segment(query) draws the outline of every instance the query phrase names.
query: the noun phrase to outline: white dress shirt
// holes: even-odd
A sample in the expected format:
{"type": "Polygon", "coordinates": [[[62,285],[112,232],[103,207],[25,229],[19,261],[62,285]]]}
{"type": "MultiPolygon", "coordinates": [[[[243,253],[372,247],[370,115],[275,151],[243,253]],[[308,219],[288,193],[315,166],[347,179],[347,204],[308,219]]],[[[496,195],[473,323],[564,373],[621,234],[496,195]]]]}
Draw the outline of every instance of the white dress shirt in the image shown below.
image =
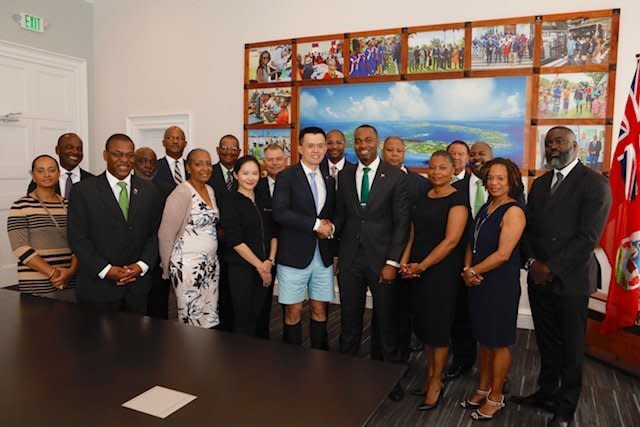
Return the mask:
{"type": "Polygon", "coordinates": [[[466,169],[463,169],[460,173],[456,175],[456,174],[453,175],[452,180],[454,182],[456,182],[464,179],[466,173],[466,169]]]}
{"type": "Polygon", "coordinates": [[[564,180],[577,164],[578,163],[578,159],[577,158],[571,162],[561,170],[554,169],[554,173],[551,181],[551,185],[550,187],[551,189],[557,180],[557,174],[559,171],[562,175],[564,180]]]}
{"type": "Polygon", "coordinates": [[[71,173],[71,180],[73,184],[79,183],[81,179],[80,166],[76,166],[73,170],[67,171],[64,167],[60,166],[60,176],[59,178],[60,194],[65,195],[66,186],[66,182],[68,177],[68,173],[71,173]]]}
{"type": "Polygon", "coordinates": [[[267,175],[267,181],[269,190],[271,197],[273,197],[273,193],[275,188],[275,184],[276,180],[270,176],[267,175]]]}
{"type": "MultiPolygon", "coordinates": [[[[131,201],[131,173],[125,179],[121,180],[114,176],[107,170],[105,174],[110,187],[117,202],[118,201],[121,189],[118,183],[122,181],[126,183],[126,187],[129,197],[129,201],[131,201]]],[[[97,275],[103,280],[112,266],[111,264],[107,264],[97,275]]],[[[149,268],[147,264],[142,261],[136,261],[142,270],[140,276],[144,276],[149,268]]]]}
{"type": "MultiPolygon", "coordinates": [[[[308,167],[305,163],[301,161],[300,163],[302,167],[310,186],[311,186],[311,179],[309,175],[310,173],[315,172],[315,179],[316,185],[318,192],[318,200],[316,206],[317,214],[319,214],[324,206],[326,201],[327,193],[326,186],[319,167],[314,170],[308,167]]],[[[318,229],[321,223],[320,219],[316,219],[313,229],[315,231],[318,229]]]]}

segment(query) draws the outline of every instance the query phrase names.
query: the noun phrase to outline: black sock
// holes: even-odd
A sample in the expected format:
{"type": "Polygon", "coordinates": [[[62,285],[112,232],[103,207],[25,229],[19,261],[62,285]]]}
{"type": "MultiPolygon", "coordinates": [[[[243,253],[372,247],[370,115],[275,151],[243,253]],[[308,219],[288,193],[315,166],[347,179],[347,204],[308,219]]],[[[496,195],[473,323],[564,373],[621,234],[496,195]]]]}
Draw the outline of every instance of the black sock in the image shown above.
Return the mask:
{"type": "Polygon", "coordinates": [[[301,324],[299,321],[297,324],[291,325],[284,324],[283,337],[283,342],[287,344],[291,344],[301,346],[302,344],[302,329],[301,324]]]}
{"type": "Polygon", "coordinates": [[[328,350],[327,322],[328,321],[316,321],[312,319],[310,321],[310,330],[311,348],[315,349],[328,350]]]}

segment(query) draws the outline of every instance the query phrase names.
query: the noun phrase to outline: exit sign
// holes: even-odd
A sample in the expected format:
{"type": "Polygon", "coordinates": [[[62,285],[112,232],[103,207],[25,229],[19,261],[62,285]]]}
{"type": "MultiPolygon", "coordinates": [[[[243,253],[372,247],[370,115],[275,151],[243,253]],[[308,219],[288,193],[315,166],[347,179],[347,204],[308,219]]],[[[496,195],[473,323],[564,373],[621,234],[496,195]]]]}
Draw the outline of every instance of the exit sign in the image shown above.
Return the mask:
{"type": "Polygon", "coordinates": [[[43,18],[39,16],[32,15],[27,13],[20,13],[20,26],[24,29],[37,32],[41,32],[41,33],[45,31],[45,22],[43,18]]]}

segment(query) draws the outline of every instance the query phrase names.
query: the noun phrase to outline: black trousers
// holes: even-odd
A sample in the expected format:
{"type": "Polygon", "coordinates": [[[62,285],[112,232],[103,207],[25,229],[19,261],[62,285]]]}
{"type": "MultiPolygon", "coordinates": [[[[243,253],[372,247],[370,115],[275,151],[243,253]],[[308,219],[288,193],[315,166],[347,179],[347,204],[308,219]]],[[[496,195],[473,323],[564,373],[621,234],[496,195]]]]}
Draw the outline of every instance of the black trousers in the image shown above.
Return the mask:
{"type": "Polygon", "coordinates": [[[121,299],[110,301],[97,301],[93,299],[84,298],[77,294],[78,303],[90,308],[93,311],[100,313],[125,312],[143,315],[146,315],[147,311],[147,295],[138,293],[126,292],[121,299]]]}
{"type": "Polygon", "coordinates": [[[228,274],[228,265],[220,258],[220,272],[218,286],[219,297],[218,300],[218,311],[220,324],[215,328],[219,330],[230,331],[234,330],[234,315],[232,301],[230,293],[228,274]]]}
{"type": "Polygon", "coordinates": [[[152,274],[152,286],[148,296],[148,300],[147,315],[157,318],[168,319],[168,309],[169,301],[170,281],[162,278],[162,268],[157,264],[150,273],[152,274]]]}
{"type": "Polygon", "coordinates": [[[379,283],[379,273],[372,270],[369,265],[364,248],[359,248],[352,264],[347,268],[340,268],[339,277],[341,320],[340,352],[345,354],[358,355],[362,338],[363,318],[365,308],[367,287],[369,288],[373,297],[374,313],[380,352],[383,360],[397,362],[399,361],[396,339],[397,329],[395,315],[395,284],[384,285],[379,283]]]}
{"type": "Polygon", "coordinates": [[[559,286],[557,279],[549,285],[540,286],[529,284],[528,291],[537,343],[541,359],[541,367],[538,380],[539,391],[557,402],[556,414],[571,418],[575,412],[581,390],[582,380],[582,367],[584,358],[586,322],[588,310],[588,296],[579,295],[573,296],[559,295],[553,292],[553,287],[559,286]]]}
{"type": "Polygon", "coordinates": [[[468,289],[461,280],[456,300],[456,305],[454,319],[452,327],[451,340],[451,350],[453,358],[452,362],[454,366],[470,367],[475,363],[476,357],[476,351],[477,345],[472,333],[471,323],[469,314],[468,297],[468,289]]]}
{"type": "Polygon", "coordinates": [[[242,334],[252,336],[259,336],[259,332],[264,331],[265,326],[259,322],[264,320],[263,312],[265,303],[268,298],[269,292],[269,288],[264,287],[260,278],[256,270],[252,266],[235,264],[229,264],[227,268],[229,283],[229,287],[234,316],[234,326],[233,331],[242,334]]]}

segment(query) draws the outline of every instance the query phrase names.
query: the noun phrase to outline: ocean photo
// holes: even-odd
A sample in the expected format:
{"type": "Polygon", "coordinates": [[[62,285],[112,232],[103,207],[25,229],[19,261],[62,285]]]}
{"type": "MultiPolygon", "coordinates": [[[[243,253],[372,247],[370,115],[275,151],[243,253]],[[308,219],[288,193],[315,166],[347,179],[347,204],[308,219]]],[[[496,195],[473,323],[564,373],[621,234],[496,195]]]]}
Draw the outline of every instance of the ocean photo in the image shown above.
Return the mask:
{"type": "Polygon", "coordinates": [[[346,156],[349,161],[357,161],[353,148],[353,132],[360,124],[367,123],[376,127],[381,141],[392,134],[405,139],[406,148],[405,165],[411,168],[425,168],[432,152],[445,148],[452,141],[458,139],[468,142],[485,141],[493,148],[495,156],[508,157],[521,166],[524,154],[525,101],[526,77],[509,78],[484,78],[348,85],[302,88],[300,92],[300,127],[319,126],[325,130],[338,129],[344,132],[346,141],[346,156]]]}

